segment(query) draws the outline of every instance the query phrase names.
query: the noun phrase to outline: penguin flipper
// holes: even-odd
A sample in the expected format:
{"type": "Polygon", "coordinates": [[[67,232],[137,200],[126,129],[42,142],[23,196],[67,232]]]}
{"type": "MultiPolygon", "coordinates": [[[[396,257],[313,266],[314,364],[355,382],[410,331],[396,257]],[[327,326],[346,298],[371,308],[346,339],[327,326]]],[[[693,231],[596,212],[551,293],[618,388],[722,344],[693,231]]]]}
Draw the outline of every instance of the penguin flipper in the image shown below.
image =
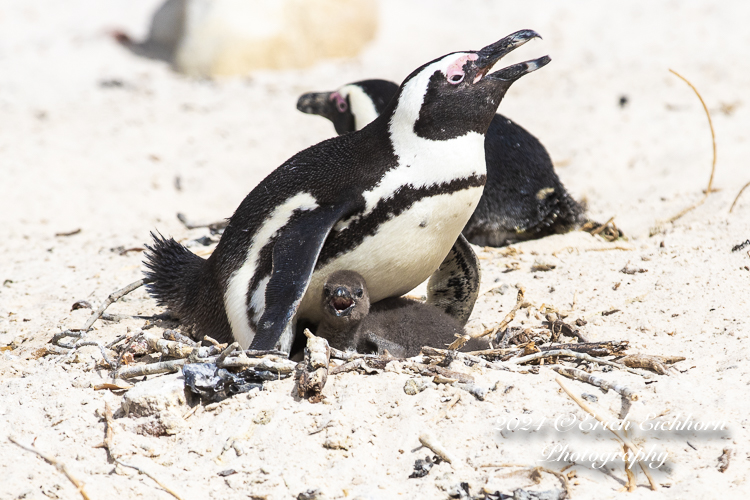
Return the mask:
{"type": "Polygon", "coordinates": [[[294,317],[307,289],[319,255],[326,239],[337,221],[351,211],[353,204],[345,203],[338,205],[327,205],[303,212],[282,229],[274,245],[272,255],[272,271],[270,279],[265,289],[265,309],[258,323],[258,328],[250,347],[252,349],[267,350],[275,348],[281,340],[280,350],[289,351],[294,334],[294,317]]]}
{"type": "Polygon", "coordinates": [[[468,321],[478,296],[481,276],[479,261],[469,243],[463,235],[459,235],[454,245],[437,270],[429,279],[427,287],[427,298],[426,303],[437,307],[456,319],[463,326],[468,321]]]}

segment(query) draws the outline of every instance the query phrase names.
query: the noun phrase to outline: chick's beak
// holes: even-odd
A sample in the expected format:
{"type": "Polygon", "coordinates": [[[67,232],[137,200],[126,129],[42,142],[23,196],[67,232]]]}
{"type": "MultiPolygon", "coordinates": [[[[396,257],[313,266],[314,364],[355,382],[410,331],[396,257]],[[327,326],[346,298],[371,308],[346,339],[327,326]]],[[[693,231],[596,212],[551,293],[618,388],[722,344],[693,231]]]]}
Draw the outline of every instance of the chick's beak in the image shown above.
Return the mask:
{"type": "Polygon", "coordinates": [[[339,317],[344,316],[348,316],[354,308],[355,302],[349,291],[343,287],[337,287],[334,291],[330,300],[329,304],[335,315],[339,317]]]}

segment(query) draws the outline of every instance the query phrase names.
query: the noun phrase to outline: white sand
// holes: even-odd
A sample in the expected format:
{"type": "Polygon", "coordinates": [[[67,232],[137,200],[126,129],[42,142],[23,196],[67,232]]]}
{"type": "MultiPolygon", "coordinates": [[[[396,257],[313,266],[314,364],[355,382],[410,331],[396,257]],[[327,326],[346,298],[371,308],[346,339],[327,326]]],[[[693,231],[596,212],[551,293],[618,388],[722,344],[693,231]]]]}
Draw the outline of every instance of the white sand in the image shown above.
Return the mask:
{"type": "MultiPolygon", "coordinates": [[[[81,327],[90,310],[69,311],[75,300],[102,301],[111,291],[140,277],[140,252],[119,256],[111,247],[140,247],[154,228],[180,239],[203,236],[204,230],[186,231],[174,216],[178,211],[205,222],[229,216],[252,186],[293,153],[334,134],[329,122],[295,111],[297,95],[373,76],[399,80],[425,61],[451,51],[479,48],[519,28],[534,28],[545,37],[513,53],[513,61],[551,54],[552,64],[516,83],[499,109],[543,140],[570,192],[588,200],[591,217],[602,222],[615,215],[633,250],[585,251],[591,242],[579,233],[516,246],[524,252],[515,258],[482,252],[484,287],[522,283],[531,302],[569,309],[577,293],[572,319],[615,307],[622,312],[592,319],[583,330],[593,340],[629,340],[632,352],[686,356],[671,376],[654,376],[647,386],[641,378],[618,370],[601,376],[627,384],[642,396],[630,412],[635,423],[654,415],[726,422],[726,432],[642,432],[639,444],[669,454],[664,468],[653,473],[662,490],[652,495],[641,472],[633,498],[740,498],[748,489],[748,387],[750,254],[729,249],[750,237],[750,191],[729,215],[730,204],[750,175],[748,156],[750,61],[749,3],[741,2],[600,2],[382,1],[380,35],[358,59],[216,82],[187,80],[161,63],[134,57],[105,36],[105,30],[118,26],[138,36],[144,33],[155,0],[102,2],[25,0],[0,7],[0,282],[0,345],[15,345],[0,360],[0,499],[81,498],[66,478],[46,463],[6,441],[9,434],[60,458],[83,481],[92,498],[172,498],[149,479],[109,464],[101,443],[105,426],[99,416],[106,400],[117,409],[122,397],[89,387],[107,374],[93,369],[98,350],[86,347],[72,363],[31,355],[62,328],[81,327]],[[713,193],[705,204],[650,238],[649,229],[702,197],[711,164],[711,143],[705,115],[694,93],[667,69],[676,69],[698,86],[713,116],[719,153],[713,193]],[[716,469],[724,447],[735,453],[725,474],[716,469]],[[536,259],[558,265],[552,272],[532,273],[529,269],[536,259]],[[619,272],[628,263],[649,271],[631,276],[619,272]],[[99,82],[116,79],[124,86],[104,89],[99,82]],[[519,271],[501,273],[513,260],[521,265],[519,271]],[[75,236],[56,238],[55,234],[81,228],[75,236]],[[617,105],[622,94],[630,100],[623,109],[617,105]]],[[[136,419],[117,419],[116,437],[130,461],[148,466],[187,498],[293,498],[309,488],[324,488],[329,498],[446,498],[446,488],[467,481],[475,495],[485,486],[507,493],[532,482],[483,465],[503,463],[534,465],[556,443],[579,452],[610,453],[621,449],[608,433],[557,432],[551,423],[566,415],[585,416],[559,389],[549,369],[536,375],[471,370],[483,385],[497,388],[482,403],[457,388],[439,386],[409,397],[401,390],[409,374],[331,376],[325,391],[329,404],[296,403],[290,396],[291,380],[275,383],[254,399],[236,398],[217,411],[193,415],[176,437],[140,436],[136,419]],[[458,459],[452,466],[443,462],[423,479],[408,479],[423,431],[433,432],[458,459]],[[526,417],[541,431],[496,432],[499,417],[526,417]],[[242,456],[231,449],[218,458],[228,437],[242,435],[242,456]],[[444,419],[434,420],[447,397],[462,395],[444,419]],[[264,409],[274,413],[268,425],[251,424],[264,409]],[[343,441],[348,450],[323,448],[326,440],[343,441]],[[330,420],[333,426],[313,436],[307,434],[330,420]],[[239,472],[224,479],[216,473],[231,468],[239,472]]],[[[625,482],[621,463],[597,469],[578,459],[572,498],[613,498],[625,482]]],[[[494,324],[514,305],[513,288],[508,293],[482,296],[474,312],[475,323],[494,324]]],[[[142,289],[110,308],[110,313],[151,314],[162,312],[142,289]]],[[[92,335],[104,341],[143,325],[142,319],[98,324],[92,335]]],[[[598,394],[597,406],[617,415],[620,398],[571,381],[575,393],[598,394]]],[[[546,475],[541,489],[557,488],[557,481],[546,475]]],[[[523,313],[514,324],[539,324],[523,313]]],[[[567,463],[562,461],[544,464],[559,471],[567,463]]]]}

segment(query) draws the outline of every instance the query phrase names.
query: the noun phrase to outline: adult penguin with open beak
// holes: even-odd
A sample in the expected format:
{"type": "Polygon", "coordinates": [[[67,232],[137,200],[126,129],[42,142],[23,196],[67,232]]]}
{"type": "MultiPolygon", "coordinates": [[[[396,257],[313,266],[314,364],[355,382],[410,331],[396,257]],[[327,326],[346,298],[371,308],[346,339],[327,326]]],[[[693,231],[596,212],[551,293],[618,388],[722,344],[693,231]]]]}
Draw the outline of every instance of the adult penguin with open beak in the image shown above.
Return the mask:
{"type": "Polygon", "coordinates": [[[450,293],[454,316],[466,321],[476,299],[478,287],[478,268],[472,282],[459,276],[475,257],[460,233],[480,200],[485,182],[484,136],[506,91],[518,78],[549,63],[547,56],[489,72],[503,56],[539,35],[531,30],[521,30],[478,51],[454,52],[429,62],[410,74],[381,114],[361,130],[321,142],[293,156],[261,181],[246,197],[233,214],[216,249],[208,259],[202,259],[172,239],[156,236],[146,255],[148,290],[159,303],[168,307],[199,336],[208,335],[220,341],[236,340],[243,348],[264,349],[281,348],[289,353],[297,321],[320,322],[321,292],[326,277],[334,271],[346,269],[358,272],[367,281],[371,302],[404,294],[434,274],[427,300],[437,305],[450,293]]]}
{"type": "MultiPolygon", "coordinates": [[[[501,246],[519,241],[544,237],[548,235],[566,232],[585,222],[584,207],[571,197],[557,175],[548,153],[540,141],[521,126],[501,114],[495,114],[485,137],[485,149],[487,169],[487,180],[483,195],[474,213],[463,230],[463,235],[472,243],[482,246],[501,246]]],[[[302,112],[322,116],[330,120],[339,135],[361,129],[382,113],[399,88],[398,84],[385,80],[374,79],[349,83],[331,92],[313,92],[304,94],[298,99],[297,108],[302,112]]]]}

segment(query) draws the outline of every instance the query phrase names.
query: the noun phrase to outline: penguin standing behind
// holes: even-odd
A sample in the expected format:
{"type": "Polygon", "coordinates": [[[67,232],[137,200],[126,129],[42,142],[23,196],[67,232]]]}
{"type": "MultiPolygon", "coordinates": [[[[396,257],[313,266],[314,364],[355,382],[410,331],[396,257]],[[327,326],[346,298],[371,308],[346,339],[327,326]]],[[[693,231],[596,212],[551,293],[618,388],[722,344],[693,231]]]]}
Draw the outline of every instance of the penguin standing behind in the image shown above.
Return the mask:
{"type": "MultiPolygon", "coordinates": [[[[471,243],[482,246],[502,246],[517,241],[538,238],[552,234],[566,232],[585,221],[584,208],[569,195],[555,172],[547,151],[538,139],[506,117],[496,113],[486,134],[485,149],[487,168],[487,180],[484,192],[476,210],[462,232],[471,243]]],[[[338,135],[361,129],[381,113],[398,90],[397,84],[384,80],[366,80],[345,85],[334,92],[307,93],[298,98],[297,108],[302,112],[320,115],[331,120],[338,135]]]]}
{"type": "Polygon", "coordinates": [[[246,197],[232,216],[214,253],[205,261],[174,240],[156,236],[146,255],[148,290],[160,303],[170,308],[198,336],[209,335],[221,342],[235,340],[244,348],[279,349],[289,352],[298,321],[320,322],[322,312],[320,307],[324,278],[337,269],[351,269],[365,277],[372,302],[405,294],[440,269],[453,269],[443,261],[460,253],[461,231],[479,202],[485,182],[484,136],[504,95],[514,81],[550,62],[548,56],[489,72],[500,58],[539,34],[523,29],[478,51],[455,52],[431,61],[409,74],[378,118],[361,130],[326,140],[293,156],[264,179],[246,197]]]}
{"type": "MultiPolygon", "coordinates": [[[[445,348],[464,332],[463,326],[455,319],[434,306],[403,298],[398,298],[379,302],[379,307],[371,308],[368,290],[364,278],[354,271],[345,270],[331,273],[323,287],[322,303],[323,317],[315,334],[326,339],[332,347],[342,350],[355,350],[362,354],[383,354],[386,349],[391,355],[401,358],[416,356],[424,346],[445,348]]],[[[481,341],[472,338],[464,349],[477,350],[483,348],[481,341]]]]}

